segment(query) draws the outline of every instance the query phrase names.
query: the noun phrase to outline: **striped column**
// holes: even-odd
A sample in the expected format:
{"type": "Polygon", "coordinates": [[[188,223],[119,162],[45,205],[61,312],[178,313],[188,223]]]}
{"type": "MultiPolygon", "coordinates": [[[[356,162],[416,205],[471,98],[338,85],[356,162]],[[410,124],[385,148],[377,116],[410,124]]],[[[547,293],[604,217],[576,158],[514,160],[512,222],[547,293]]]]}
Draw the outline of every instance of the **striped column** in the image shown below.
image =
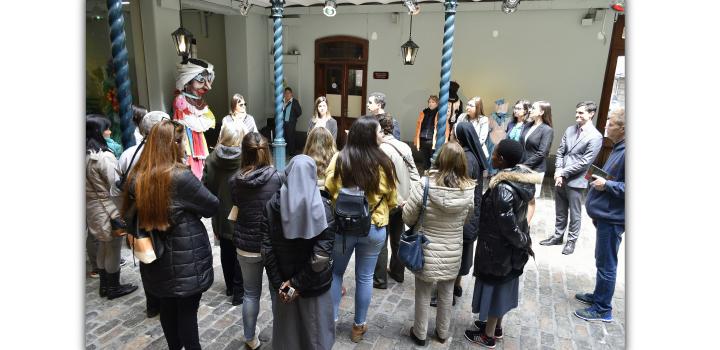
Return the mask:
{"type": "Polygon", "coordinates": [[[119,107],[119,111],[122,133],[122,142],[125,149],[135,144],[134,132],[135,126],[132,122],[132,98],[130,87],[128,56],[125,41],[124,21],[121,0],[107,0],[108,13],[110,32],[112,59],[115,76],[115,82],[119,107]]]}
{"type": "Polygon", "coordinates": [[[279,172],[285,169],[285,165],[286,143],[284,137],[284,116],[282,112],[283,104],[283,82],[284,78],[283,67],[282,40],[282,20],[285,0],[271,0],[271,15],[273,19],[273,29],[274,33],[273,38],[274,72],[275,102],[275,130],[273,143],[275,166],[279,172]]]}
{"type": "Polygon", "coordinates": [[[441,65],[439,113],[437,125],[437,135],[435,149],[435,153],[432,159],[434,164],[440,149],[445,142],[446,121],[447,117],[452,60],[452,56],[454,39],[454,26],[457,3],[457,0],[447,0],[444,2],[445,12],[445,19],[441,65]]]}

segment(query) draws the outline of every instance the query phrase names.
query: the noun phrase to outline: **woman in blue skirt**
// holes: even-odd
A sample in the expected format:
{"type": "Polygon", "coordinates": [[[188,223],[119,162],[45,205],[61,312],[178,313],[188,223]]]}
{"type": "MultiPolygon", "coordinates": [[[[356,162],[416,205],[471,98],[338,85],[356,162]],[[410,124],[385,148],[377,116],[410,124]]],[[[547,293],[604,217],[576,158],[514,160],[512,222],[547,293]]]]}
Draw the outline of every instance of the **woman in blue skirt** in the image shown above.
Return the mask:
{"type": "Polygon", "coordinates": [[[526,216],[528,204],[535,194],[535,184],[542,182],[542,176],[519,163],[523,155],[523,148],[519,142],[509,139],[504,139],[496,146],[492,155],[493,168],[501,169],[490,181],[488,189],[483,196],[480,213],[479,230],[474,265],[474,275],[476,279],[472,303],[472,311],[479,314],[474,323],[476,330],[465,330],[465,337],[472,342],[488,348],[494,348],[496,340],[503,337],[501,323],[504,315],[518,305],[519,278],[529,257],[533,254],[526,216]]]}

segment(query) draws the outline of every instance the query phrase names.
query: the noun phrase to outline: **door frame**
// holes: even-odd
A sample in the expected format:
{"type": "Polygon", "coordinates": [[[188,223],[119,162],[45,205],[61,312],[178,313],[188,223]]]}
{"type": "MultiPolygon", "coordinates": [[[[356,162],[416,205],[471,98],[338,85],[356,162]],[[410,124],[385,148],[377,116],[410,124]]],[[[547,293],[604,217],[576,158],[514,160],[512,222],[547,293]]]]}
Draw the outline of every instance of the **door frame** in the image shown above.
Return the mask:
{"type": "MultiPolygon", "coordinates": [[[[613,87],[618,57],[625,56],[625,38],[623,38],[625,31],[625,15],[619,14],[614,24],[611,39],[600,103],[598,107],[596,126],[597,130],[602,134],[604,134],[613,87]]],[[[607,159],[612,149],[613,144],[606,136],[603,140],[602,148],[594,163],[597,166],[602,167],[607,159]]]]}
{"type": "Polygon", "coordinates": [[[348,69],[362,67],[363,71],[361,104],[365,107],[367,92],[367,71],[369,51],[369,40],[362,38],[343,35],[319,38],[315,40],[315,79],[314,100],[321,96],[325,95],[325,66],[343,66],[342,83],[343,88],[342,97],[342,107],[340,116],[334,116],[338,125],[338,132],[336,143],[339,150],[344,146],[346,139],[346,135],[344,131],[349,128],[356,118],[348,117],[347,102],[348,78],[348,69]],[[321,58],[320,53],[320,49],[321,45],[333,42],[350,42],[362,46],[362,56],[356,59],[329,59],[321,58]]]}

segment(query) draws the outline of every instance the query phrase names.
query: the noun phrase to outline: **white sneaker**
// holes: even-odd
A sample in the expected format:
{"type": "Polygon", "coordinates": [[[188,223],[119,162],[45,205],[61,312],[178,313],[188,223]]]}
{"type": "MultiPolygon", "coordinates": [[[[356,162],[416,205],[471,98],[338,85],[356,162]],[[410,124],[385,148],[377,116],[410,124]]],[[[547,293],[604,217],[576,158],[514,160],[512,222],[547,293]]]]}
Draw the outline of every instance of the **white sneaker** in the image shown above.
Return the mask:
{"type": "Polygon", "coordinates": [[[260,347],[261,343],[256,334],[251,340],[246,340],[245,343],[250,349],[254,350],[260,347]]]}

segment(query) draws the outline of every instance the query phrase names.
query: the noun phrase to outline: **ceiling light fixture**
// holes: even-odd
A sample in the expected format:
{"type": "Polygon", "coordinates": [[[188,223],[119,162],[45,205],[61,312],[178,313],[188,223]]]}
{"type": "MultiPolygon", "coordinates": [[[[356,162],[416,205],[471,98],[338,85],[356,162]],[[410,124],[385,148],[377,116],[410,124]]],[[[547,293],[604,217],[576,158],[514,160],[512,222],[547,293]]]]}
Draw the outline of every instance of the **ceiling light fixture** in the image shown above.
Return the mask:
{"type": "Polygon", "coordinates": [[[623,0],[613,0],[610,4],[610,8],[620,13],[624,13],[624,9],[625,1],[623,0]]]}
{"type": "Polygon", "coordinates": [[[336,1],[334,0],[329,0],[325,1],[325,6],[323,9],[323,14],[328,17],[333,17],[335,16],[337,12],[336,7],[336,1]]]}
{"type": "Polygon", "coordinates": [[[252,6],[252,5],[250,2],[250,0],[240,0],[240,14],[243,16],[247,16],[248,13],[252,6]]]}
{"type": "Polygon", "coordinates": [[[514,13],[517,9],[518,4],[519,6],[520,0],[504,0],[501,7],[503,12],[507,14],[514,13]]]}
{"type": "Polygon", "coordinates": [[[417,0],[403,0],[404,7],[405,6],[408,10],[408,14],[411,15],[415,15],[419,14],[420,10],[420,9],[417,3],[417,0]]]}

